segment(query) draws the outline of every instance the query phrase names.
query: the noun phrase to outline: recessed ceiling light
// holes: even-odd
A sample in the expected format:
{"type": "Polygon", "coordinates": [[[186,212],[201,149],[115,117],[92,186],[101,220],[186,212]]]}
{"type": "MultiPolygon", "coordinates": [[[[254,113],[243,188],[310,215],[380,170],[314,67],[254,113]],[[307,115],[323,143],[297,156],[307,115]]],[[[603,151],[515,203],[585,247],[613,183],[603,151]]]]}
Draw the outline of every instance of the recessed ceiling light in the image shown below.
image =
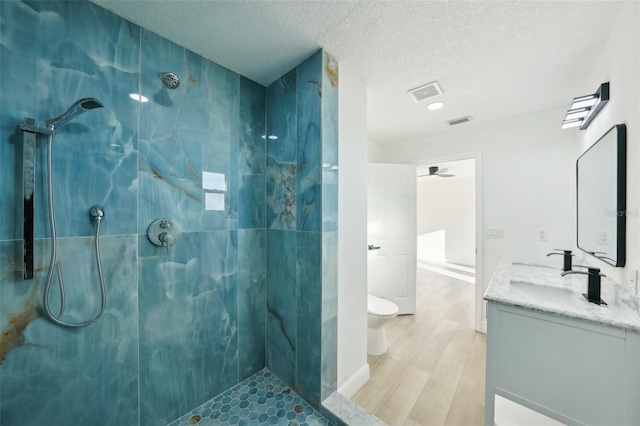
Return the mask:
{"type": "Polygon", "coordinates": [[[270,135],[269,134],[268,139],[272,140],[276,140],[279,138],[275,135],[270,135]]]}
{"type": "Polygon", "coordinates": [[[131,98],[139,102],[144,103],[149,101],[149,99],[142,95],[137,93],[133,93],[129,94],[130,97],[131,98]]]}
{"type": "Polygon", "coordinates": [[[435,102],[427,105],[427,109],[432,110],[436,110],[441,109],[444,105],[444,103],[442,102],[435,102]]]}

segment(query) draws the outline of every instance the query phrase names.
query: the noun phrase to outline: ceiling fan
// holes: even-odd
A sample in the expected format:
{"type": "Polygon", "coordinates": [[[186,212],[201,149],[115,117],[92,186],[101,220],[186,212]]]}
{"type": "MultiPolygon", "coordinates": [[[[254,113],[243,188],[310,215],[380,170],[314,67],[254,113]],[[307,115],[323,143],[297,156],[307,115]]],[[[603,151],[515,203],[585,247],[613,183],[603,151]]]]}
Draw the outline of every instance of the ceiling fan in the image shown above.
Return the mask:
{"type": "Polygon", "coordinates": [[[456,175],[452,174],[447,174],[448,169],[447,168],[443,168],[441,169],[437,166],[430,166],[428,169],[428,174],[420,175],[417,176],[420,177],[433,177],[435,176],[444,178],[453,177],[456,175]]]}

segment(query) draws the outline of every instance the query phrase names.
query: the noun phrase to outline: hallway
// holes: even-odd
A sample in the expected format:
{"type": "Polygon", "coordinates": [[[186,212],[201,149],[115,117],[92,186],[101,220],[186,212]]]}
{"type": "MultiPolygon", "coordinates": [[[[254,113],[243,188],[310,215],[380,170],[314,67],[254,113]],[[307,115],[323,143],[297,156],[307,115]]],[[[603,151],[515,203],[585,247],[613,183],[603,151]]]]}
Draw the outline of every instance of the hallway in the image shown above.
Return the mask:
{"type": "Polygon", "coordinates": [[[390,425],[483,425],[484,405],[484,385],[486,336],[473,329],[474,285],[467,282],[435,273],[425,269],[417,268],[417,314],[395,317],[387,326],[388,352],[380,356],[367,356],[372,378],[351,399],[390,425]]]}

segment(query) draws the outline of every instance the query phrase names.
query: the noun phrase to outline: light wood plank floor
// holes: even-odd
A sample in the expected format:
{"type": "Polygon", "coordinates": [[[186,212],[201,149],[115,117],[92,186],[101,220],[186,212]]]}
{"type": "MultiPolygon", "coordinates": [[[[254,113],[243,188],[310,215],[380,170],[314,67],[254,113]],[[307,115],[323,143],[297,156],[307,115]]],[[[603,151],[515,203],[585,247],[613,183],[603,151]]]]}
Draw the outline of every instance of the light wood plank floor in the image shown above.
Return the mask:
{"type": "Polygon", "coordinates": [[[351,399],[390,425],[454,425],[461,426],[482,425],[484,412],[485,356],[486,336],[474,330],[473,323],[475,285],[419,268],[417,272],[417,311],[415,315],[399,316],[388,322],[386,330],[387,334],[388,352],[380,356],[368,356],[371,373],[370,379],[351,399]]]}

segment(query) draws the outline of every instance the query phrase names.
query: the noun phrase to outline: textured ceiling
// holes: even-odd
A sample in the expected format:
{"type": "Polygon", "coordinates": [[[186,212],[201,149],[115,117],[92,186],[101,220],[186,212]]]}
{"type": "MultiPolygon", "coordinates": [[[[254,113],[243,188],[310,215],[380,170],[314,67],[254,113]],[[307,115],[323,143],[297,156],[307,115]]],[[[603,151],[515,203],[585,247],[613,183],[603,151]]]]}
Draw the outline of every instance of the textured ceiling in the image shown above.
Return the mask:
{"type": "Polygon", "coordinates": [[[474,120],[460,126],[469,126],[569,104],[572,97],[593,92],[600,83],[583,80],[595,52],[601,51],[617,15],[638,6],[639,2],[609,1],[270,1],[153,1],[91,0],[106,8],[261,84],[268,85],[322,46],[336,57],[341,65],[368,85],[368,132],[370,139],[380,143],[392,143],[451,130],[445,121],[471,114],[474,120]],[[443,109],[432,112],[410,98],[405,91],[435,80],[439,81],[444,93],[438,98],[446,103],[443,109]]]}

